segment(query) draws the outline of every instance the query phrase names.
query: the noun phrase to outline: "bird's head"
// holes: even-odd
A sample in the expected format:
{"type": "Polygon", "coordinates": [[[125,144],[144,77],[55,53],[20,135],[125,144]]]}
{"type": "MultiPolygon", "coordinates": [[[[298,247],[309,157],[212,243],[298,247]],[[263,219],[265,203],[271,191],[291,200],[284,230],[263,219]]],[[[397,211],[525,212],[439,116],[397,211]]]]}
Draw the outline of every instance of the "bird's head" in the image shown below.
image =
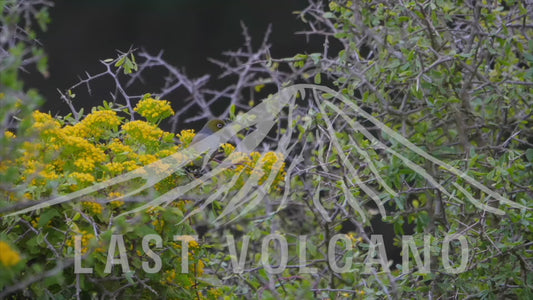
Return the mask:
{"type": "Polygon", "coordinates": [[[209,135],[215,133],[220,130],[226,125],[224,121],[219,119],[211,119],[213,120],[209,120],[199,132],[199,134],[209,135]]]}

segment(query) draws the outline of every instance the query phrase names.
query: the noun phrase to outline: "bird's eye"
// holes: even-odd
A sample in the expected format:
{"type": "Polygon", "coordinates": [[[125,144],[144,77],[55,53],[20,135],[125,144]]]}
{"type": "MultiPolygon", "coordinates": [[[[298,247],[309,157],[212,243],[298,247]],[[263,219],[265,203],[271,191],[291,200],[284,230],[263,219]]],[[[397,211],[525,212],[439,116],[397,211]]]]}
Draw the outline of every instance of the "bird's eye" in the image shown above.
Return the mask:
{"type": "Polygon", "coordinates": [[[222,123],[218,123],[217,126],[218,128],[222,128],[223,126],[223,124],[222,123]]]}

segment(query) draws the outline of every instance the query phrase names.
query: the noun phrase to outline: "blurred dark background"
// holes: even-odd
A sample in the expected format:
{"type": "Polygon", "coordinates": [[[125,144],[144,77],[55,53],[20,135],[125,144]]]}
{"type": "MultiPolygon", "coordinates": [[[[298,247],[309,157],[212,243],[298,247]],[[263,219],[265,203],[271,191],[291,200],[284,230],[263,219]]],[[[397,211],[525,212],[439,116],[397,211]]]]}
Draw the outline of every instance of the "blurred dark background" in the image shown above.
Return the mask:
{"type": "MultiPolygon", "coordinates": [[[[99,60],[116,57],[116,50],[127,51],[130,47],[143,48],[154,54],[163,49],[166,61],[183,70],[191,77],[199,77],[205,74],[216,74],[219,68],[206,59],[211,58],[223,59],[222,52],[226,50],[235,50],[242,46],[244,41],[242,34],[241,21],[247,26],[255,47],[259,45],[269,24],[273,25],[270,39],[272,57],[292,56],[297,53],[310,52],[305,37],[293,33],[306,27],[292,12],[307,7],[307,0],[276,0],[262,1],[240,0],[205,0],[201,1],[187,0],[157,0],[153,1],[135,0],[58,0],[50,11],[51,21],[47,32],[38,35],[48,56],[50,77],[45,78],[39,73],[33,71],[23,76],[27,87],[37,88],[47,101],[40,110],[49,111],[53,114],[65,114],[69,112],[67,107],[60,99],[57,89],[64,90],[79,81],[79,76],[84,76],[85,72],[93,74],[104,70],[99,60]]],[[[93,85],[93,96],[76,100],[81,102],[76,106],[90,107],[101,104],[103,99],[98,90],[98,85],[93,85]]]]}

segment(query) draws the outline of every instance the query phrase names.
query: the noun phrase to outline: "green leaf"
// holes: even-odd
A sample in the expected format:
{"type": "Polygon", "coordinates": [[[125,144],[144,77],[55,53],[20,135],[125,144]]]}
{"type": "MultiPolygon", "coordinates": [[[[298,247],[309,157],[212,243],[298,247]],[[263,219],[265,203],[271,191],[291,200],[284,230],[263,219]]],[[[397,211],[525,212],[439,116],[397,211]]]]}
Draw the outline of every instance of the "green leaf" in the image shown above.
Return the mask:
{"type": "Polygon", "coordinates": [[[230,119],[233,120],[235,119],[236,113],[236,105],[234,104],[232,104],[230,108],[230,119]]]}
{"type": "Polygon", "coordinates": [[[321,73],[317,73],[314,77],[314,83],[316,84],[320,84],[321,82],[321,73]]]}
{"type": "Polygon", "coordinates": [[[529,162],[533,162],[533,149],[531,148],[530,148],[526,150],[526,157],[529,162]]]}
{"type": "Polygon", "coordinates": [[[52,208],[45,210],[40,216],[38,224],[40,228],[48,224],[50,220],[57,216],[57,217],[61,216],[56,209],[52,208]]]}
{"type": "Polygon", "coordinates": [[[313,53],[308,56],[313,60],[313,61],[315,65],[319,64],[321,59],[321,53],[313,53]]]}
{"type": "Polygon", "coordinates": [[[331,19],[335,18],[335,15],[331,12],[325,12],[322,16],[325,18],[331,19]]]}
{"type": "Polygon", "coordinates": [[[124,56],[122,57],[115,63],[115,67],[121,67],[124,63],[126,59],[126,57],[124,56]]]}

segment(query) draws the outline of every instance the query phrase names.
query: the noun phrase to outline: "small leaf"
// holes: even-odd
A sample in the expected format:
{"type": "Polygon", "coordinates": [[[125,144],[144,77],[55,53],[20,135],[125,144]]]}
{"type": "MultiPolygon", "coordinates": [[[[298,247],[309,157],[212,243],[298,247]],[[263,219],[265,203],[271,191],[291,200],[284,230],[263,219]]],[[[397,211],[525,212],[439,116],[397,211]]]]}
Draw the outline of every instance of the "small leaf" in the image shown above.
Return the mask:
{"type": "Polygon", "coordinates": [[[313,60],[313,61],[315,65],[319,63],[321,58],[321,54],[319,53],[313,53],[308,56],[313,60]]]}
{"type": "Polygon", "coordinates": [[[115,67],[121,67],[124,63],[126,59],[126,57],[124,56],[120,58],[117,62],[116,64],[115,62],[115,67]]]}
{"type": "Polygon", "coordinates": [[[232,104],[230,108],[230,119],[234,119],[235,117],[236,108],[235,104],[232,104]]]}
{"type": "Polygon", "coordinates": [[[332,95],[328,93],[325,93],[321,95],[324,99],[329,99],[333,98],[333,95],[332,95]]]}
{"type": "Polygon", "coordinates": [[[526,150],[526,157],[529,162],[533,162],[533,149],[530,148],[526,150]]]}
{"type": "Polygon", "coordinates": [[[323,15],[324,18],[328,18],[331,19],[335,18],[335,15],[331,12],[325,12],[323,15]]]}
{"type": "Polygon", "coordinates": [[[316,84],[320,84],[321,82],[321,73],[317,73],[314,78],[314,83],[316,84]]]}

